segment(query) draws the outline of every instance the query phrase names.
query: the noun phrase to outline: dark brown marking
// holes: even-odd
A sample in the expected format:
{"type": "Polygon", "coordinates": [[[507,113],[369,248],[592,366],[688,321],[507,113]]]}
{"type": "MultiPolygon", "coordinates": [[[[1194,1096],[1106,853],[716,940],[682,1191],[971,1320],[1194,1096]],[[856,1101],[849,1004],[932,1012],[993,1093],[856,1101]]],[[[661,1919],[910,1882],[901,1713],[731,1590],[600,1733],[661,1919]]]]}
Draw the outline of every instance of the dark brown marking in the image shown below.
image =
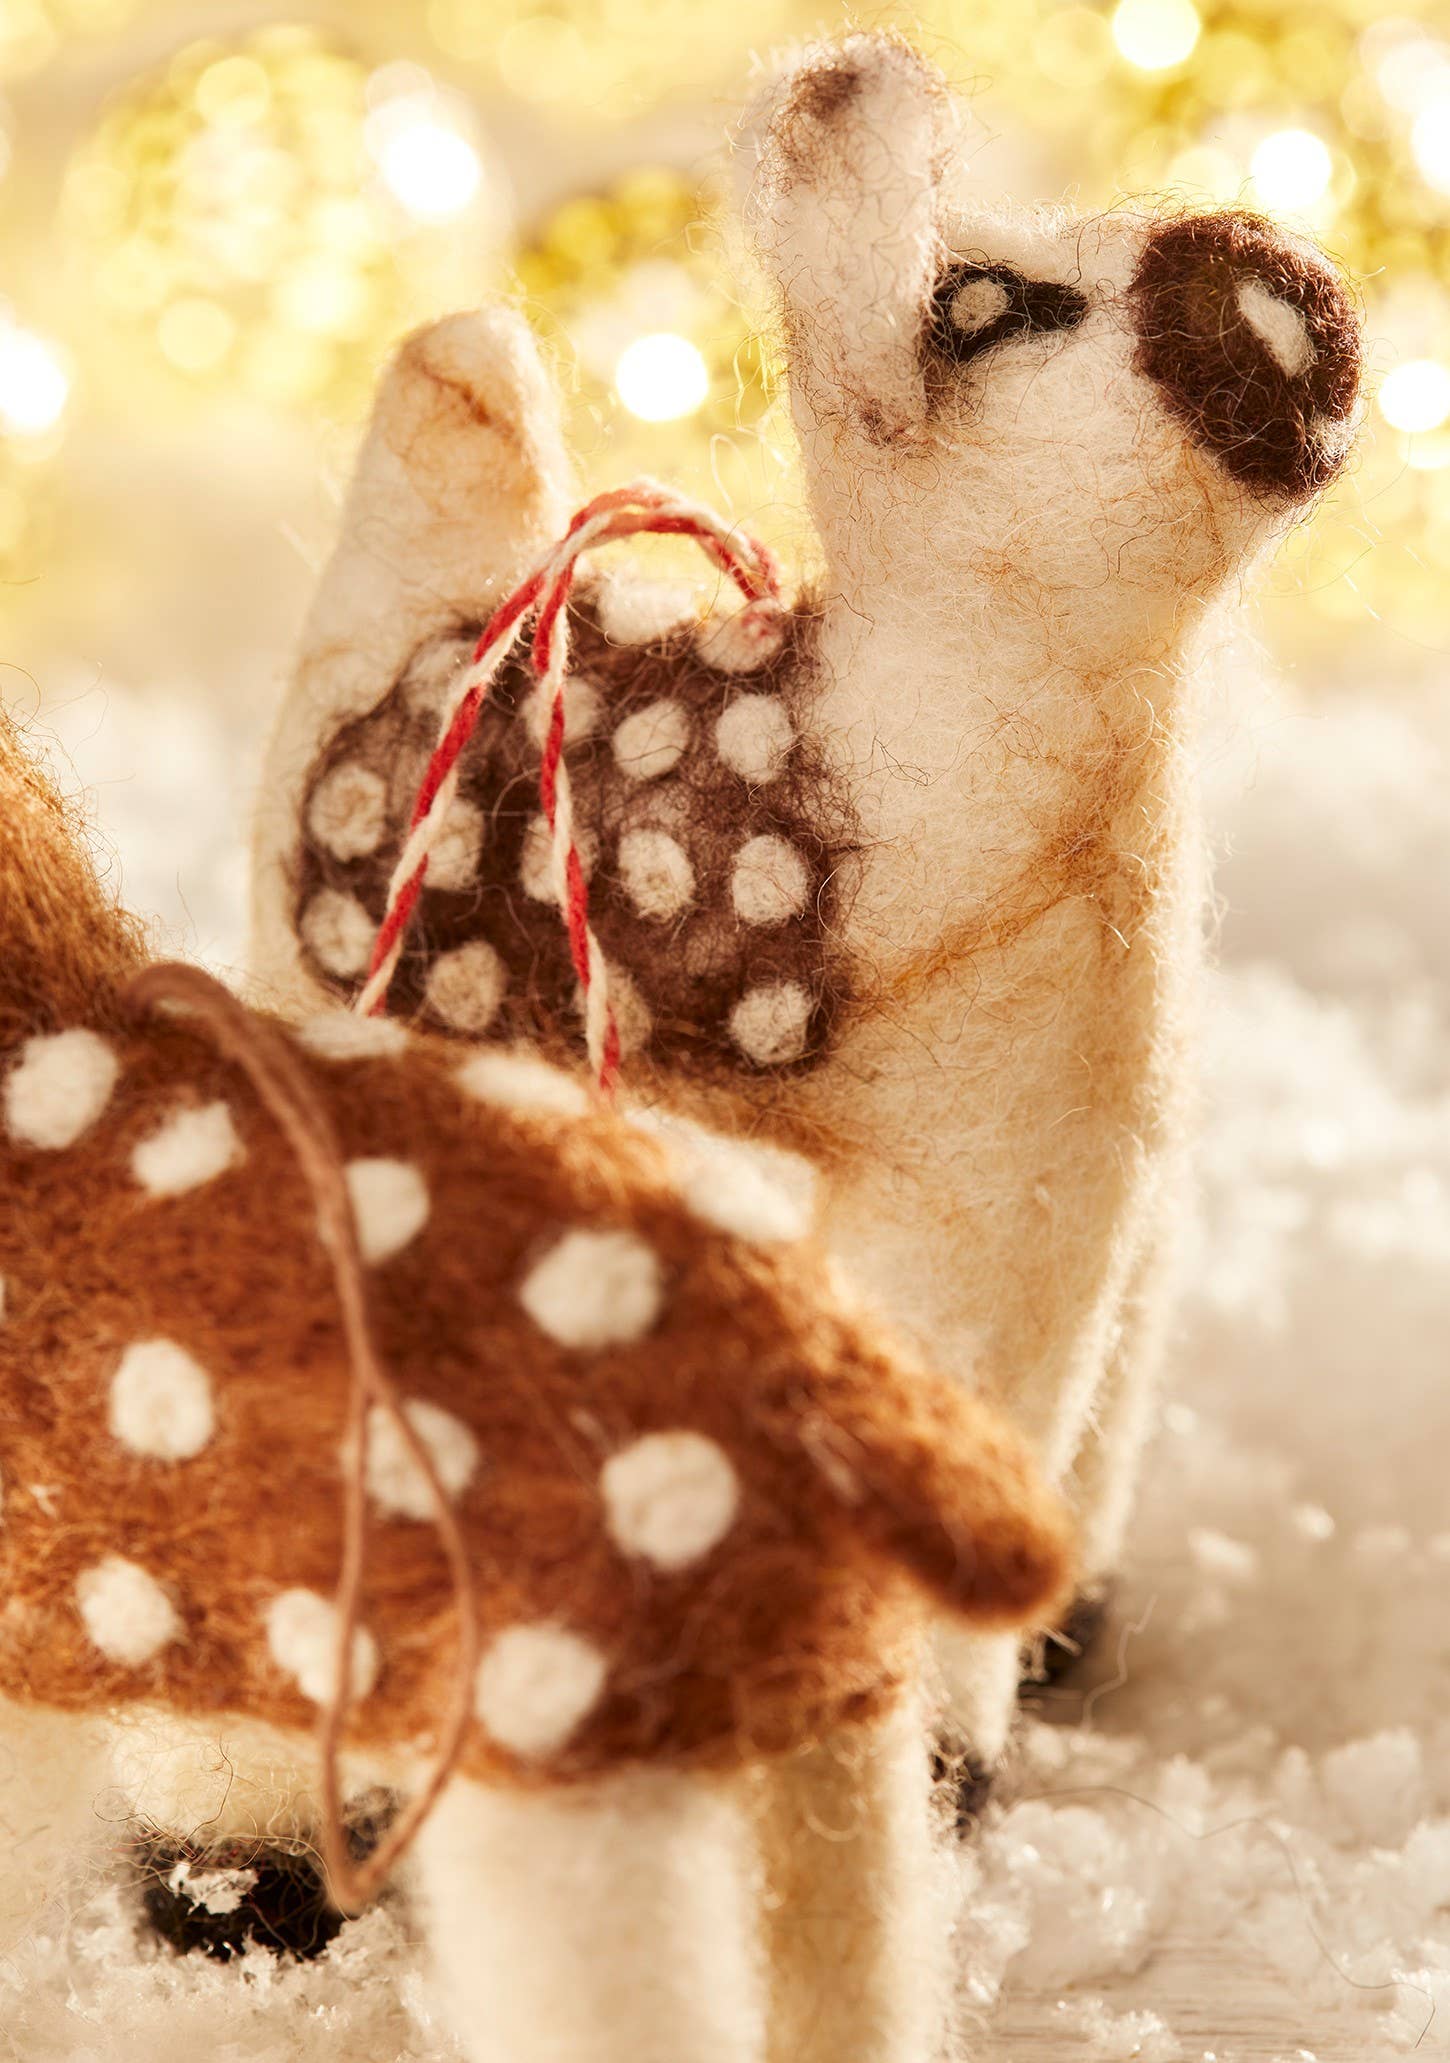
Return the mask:
{"type": "Polygon", "coordinates": [[[823,124],[832,124],[859,96],[862,84],[861,68],[855,61],[821,63],[802,76],[792,96],[790,112],[807,120],[823,124]]]}
{"type": "Polygon", "coordinates": [[[1029,280],[1011,268],[967,259],[951,263],[940,277],[928,308],[921,338],[921,357],[926,370],[944,363],[958,368],[1007,341],[1037,333],[1045,334],[1073,328],[1083,320],[1089,304],[1086,296],[1076,288],[1053,281],[1029,280]],[[963,329],[954,318],[953,306],[961,290],[978,279],[1000,287],[1007,299],[999,315],[976,329],[963,329]]]}
{"type": "Polygon", "coordinates": [[[1301,503],[1326,486],[1343,464],[1361,373],[1360,329],[1355,308],[1345,284],[1325,261],[1260,217],[1233,211],[1171,222],[1150,235],[1129,298],[1139,336],[1136,365],[1160,385],[1169,409],[1234,478],[1276,501],[1301,503]],[[1302,315],[1314,358],[1302,372],[1288,372],[1242,312],[1238,296],[1251,281],[1302,315]]]}
{"type": "MultiPolygon", "coordinates": [[[[790,612],[783,649],[771,665],[745,675],[712,668],[687,629],[645,646],[615,645],[605,636],[591,590],[582,590],[571,612],[571,673],[596,687],[601,713],[592,733],[566,746],[581,847],[596,854],[590,884],[592,920],[607,960],[631,978],[653,1021],[648,1057],[705,1080],[757,1072],[729,1038],[729,1013],[750,988],[798,981],[814,999],[804,1054],[775,1073],[811,1067],[827,1052],[847,985],[844,959],[835,946],[843,914],[843,866],[855,848],[851,816],[834,792],[808,714],[815,617],[807,604],[790,612]],[[745,841],[768,833],[786,841],[805,862],[810,887],[801,914],[775,926],[746,924],[734,912],[730,888],[732,860],[745,841]],[[742,693],[778,696],[797,740],[779,776],[756,787],[722,761],[713,735],[721,714],[742,693]],[[684,848],[695,872],[695,897],[669,920],[640,914],[628,898],[617,861],[626,831],[664,830],[684,848]],[[623,720],[661,698],[677,702],[689,720],[690,742],[675,769],[653,780],[634,780],[616,764],[610,741],[623,720]]],[[[577,1050],[581,1033],[575,981],[558,906],[527,895],[522,880],[526,840],[539,813],[539,752],[524,719],[533,677],[515,660],[500,675],[463,759],[459,797],[482,812],[485,837],[476,877],[462,889],[425,888],[389,998],[398,1015],[427,1014],[427,979],[441,956],[480,939],[497,951],[507,972],[507,994],[485,1036],[577,1050]]],[[[306,785],[293,914],[299,930],[312,897],[327,888],[355,897],[377,923],[423,767],[437,735],[437,708],[419,692],[426,669],[465,666],[479,626],[466,623],[420,650],[388,695],[368,715],[341,728],[325,744],[306,785]],[[387,831],[376,851],[345,861],[319,846],[307,830],[312,798],[324,777],[344,762],[370,768],[387,783],[387,831]]],[[[303,947],[313,975],[341,995],[358,985],[329,976],[303,947]]]]}

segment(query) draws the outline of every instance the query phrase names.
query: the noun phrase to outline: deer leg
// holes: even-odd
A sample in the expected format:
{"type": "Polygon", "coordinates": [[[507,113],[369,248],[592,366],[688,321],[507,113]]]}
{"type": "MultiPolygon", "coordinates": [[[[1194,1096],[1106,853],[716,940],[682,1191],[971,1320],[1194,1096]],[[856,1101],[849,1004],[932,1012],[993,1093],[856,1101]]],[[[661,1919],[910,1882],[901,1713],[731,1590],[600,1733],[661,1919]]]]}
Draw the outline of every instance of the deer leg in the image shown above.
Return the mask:
{"type": "MultiPolygon", "coordinates": [[[[127,1849],[139,1884],[142,1907],[154,1931],[175,1946],[225,1960],[251,1943],[305,1959],[320,1954],[343,1923],[329,1896],[317,1846],[312,1743],[251,1722],[212,1718],[201,1722],[141,1709],[114,1721],[110,1741],[110,1781],[103,1805],[114,1843],[127,1849]]],[[[364,1791],[359,1808],[348,1815],[355,1840],[367,1842],[368,1820],[386,1794],[368,1786],[375,1772],[349,1771],[353,1794],[364,1791]]]]}
{"type": "Polygon", "coordinates": [[[1083,1591],[1102,1591],[1117,1573],[1160,1389],[1166,1337],[1171,1317],[1175,1252],[1172,1240],[1161,1237],[1150,1242],[1140,1256],[1123,1303],[1121,1328],[1106,1367],[1096,1406],[1075,1461],[1067,1489],[1079,1514],[1079,1555],[1083,1591]]]}
{"type": "Polygon", "coordinates": [[[19,1943],[31,1929],[48,1900],[75,1878],[77,1860],[98,1846],[108,1780],[104,1726],[91,1715],[64,1714],[0,1699],[0,1955],[19,1943]]]}
{"type": "Polygon", "coordinates": [[[284,992],[307,993],[291,931],[290,883],[303,791],[317,753],[341,726],[377,705],[418,646],[431,634],[486,615],[567,522],[573,485],[559,425],[557,400],[524,320],[512,310],[497,307],[449,318],[415,334],[403,345],[383,381],[343,514],[341,535],[304,626],[299,666],[268,750],[256,828],[252,964],[262,979],[284,992]]]}
{"type": "Polygon", "coordinates": [[[918,1698],[905,1698],[883,1722],[846,1731],[772,1765],[762,1786],[761,1835],[770,1904],[770,2063],[930,2063],[940,2052],[948,2025],[950,1924],[949,1866],[932,1839],[926,1715],[918,1698]]]}
{"type": "Polygon", "coordinates": [[[473,2063],[760,2063],[764,2055],[764,2002],[758,1938],[760,1895],[743,1779],[713,1780],[645,1769],[565,1790],[522,1791],[455,1780],[418,1839],[415,1890],[459,2035],[473,2063]]]}

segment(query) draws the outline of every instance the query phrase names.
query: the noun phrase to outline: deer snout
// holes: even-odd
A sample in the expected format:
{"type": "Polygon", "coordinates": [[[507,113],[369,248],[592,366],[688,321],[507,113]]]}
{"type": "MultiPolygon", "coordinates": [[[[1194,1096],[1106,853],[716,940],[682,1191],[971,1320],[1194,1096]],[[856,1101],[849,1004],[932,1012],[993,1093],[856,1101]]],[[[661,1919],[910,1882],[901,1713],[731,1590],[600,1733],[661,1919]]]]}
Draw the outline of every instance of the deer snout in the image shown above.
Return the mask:
{"type": "Polygon", "coordinates": [[[1344,281],[1318,250],[1255,215],[1226,211],[1168,222],[1149,235],[1129,294],[1138,337],[1135,365],[1157,383],[1172,414],[1233,478],[1280,505],[1305,502],[1327,485],[1344,462],[1353,440],[1361,367],[1359,314],[1344,281]]]}

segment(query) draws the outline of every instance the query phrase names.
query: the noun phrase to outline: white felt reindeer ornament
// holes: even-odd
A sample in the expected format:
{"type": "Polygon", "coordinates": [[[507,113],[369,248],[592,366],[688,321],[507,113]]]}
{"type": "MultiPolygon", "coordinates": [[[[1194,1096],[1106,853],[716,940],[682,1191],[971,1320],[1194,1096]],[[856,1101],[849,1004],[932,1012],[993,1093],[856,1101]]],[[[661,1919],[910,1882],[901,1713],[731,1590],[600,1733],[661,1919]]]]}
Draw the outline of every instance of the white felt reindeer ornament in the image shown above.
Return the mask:
{"type": "Polygon", "coordinates": [[[787,1199],[737,1146],[627,1122],[542,1061],[335,1012],[291,1029],[247,1009],[197,969],[147,965],[135,928],[108,903],[54,794],[0,718],[0,1814],[9,1834],[0,1903],[16,1919],[16,1856],[38,1859],[59,1717],[117,1720],[109,1764],[70,1770],[56,1826],[132,1816],[191,1855],[317,1827],[338,1894],[360,1901],[416,1840],[416,1899],[469,2056],[492,2063],[925,2063],[947,2012],[948,1916],[936,1907],[923,1727],[923,1605],[1014,1628],[1053,1608],[1064,1585],[1064,1528],[1019,1439],[957,1384],[913,1364],[832,1286],[830,1264],[787,1199]],[[343,1841],[348,1786],[401,1792],[402,1814],[366,1866],[343,1841]],[[320,1714],[321,1821],[303,1774],[320,1714]],[[256,1771],[292,1772],[263,1793],[256,1771]]]}
{"type": "MultiPolygon", "coordinates": [[[[810,52],[765,95],[744,140],[747,223],[775,290],[824,575],[762,634],[762,612],[710,613],[618,578],[575,585],[563,743],[579,867],[621,1034],[626,1091],[807,1152],[824,1168],[826,1231],[838,1254],[946,1366],[1009,1409],[1081,1510],[1087,1587],[1102,1588],[1118,1560],[1162,1348],[1190,1089],[1189,1034],[1204,907],[1203,843],[1194,796],[1195,670],[1217,614],[1347,457],[1361,368],[1357,319],[1343,280],[1316,248],[1252,215],[992,210],[976,204],[960,120],[938,74],[900,41],[859,35],[810,52]]],[[[481,624],[562,533],[575,497],[552,394],[521,319],[495,309],[414,336],[387,376],[271,755],[256,872],[257,966],[297,1005],[361,990],[424,769],[465,683],[481,624]]],[[[555,835],[537,798],[549,716],[518,661],[493,682],[461,757],[391,984],[389,1006],[470,1039],[533,1038],[560,1054],[580,1050],[580,987],[559,920],[555,835]]],[[[972,1644],[955,1659],[959,1718],[970,1750],[989,1765],[1003,1746],[1018,1663],[1014,1642],[972,1644]]]]}

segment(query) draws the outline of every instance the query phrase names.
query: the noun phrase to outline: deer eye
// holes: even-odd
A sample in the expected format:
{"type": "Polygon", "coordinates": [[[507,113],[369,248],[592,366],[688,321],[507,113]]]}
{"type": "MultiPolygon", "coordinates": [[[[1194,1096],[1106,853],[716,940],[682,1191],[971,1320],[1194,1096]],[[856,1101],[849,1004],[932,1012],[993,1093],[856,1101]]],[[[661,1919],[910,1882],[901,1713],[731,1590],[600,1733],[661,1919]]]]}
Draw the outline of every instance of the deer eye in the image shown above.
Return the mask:
{"type": "Polygon", "coordinates": [[[924,340],[932,354],[961,365],[1006,341],[1031,334],[1070,329],[1082,321],[1088,306],[1087,297],[1075,289],[1055,282],[1029,280],[1009,268],[961,262],[947,268],[934,290],[924,340]]]}

